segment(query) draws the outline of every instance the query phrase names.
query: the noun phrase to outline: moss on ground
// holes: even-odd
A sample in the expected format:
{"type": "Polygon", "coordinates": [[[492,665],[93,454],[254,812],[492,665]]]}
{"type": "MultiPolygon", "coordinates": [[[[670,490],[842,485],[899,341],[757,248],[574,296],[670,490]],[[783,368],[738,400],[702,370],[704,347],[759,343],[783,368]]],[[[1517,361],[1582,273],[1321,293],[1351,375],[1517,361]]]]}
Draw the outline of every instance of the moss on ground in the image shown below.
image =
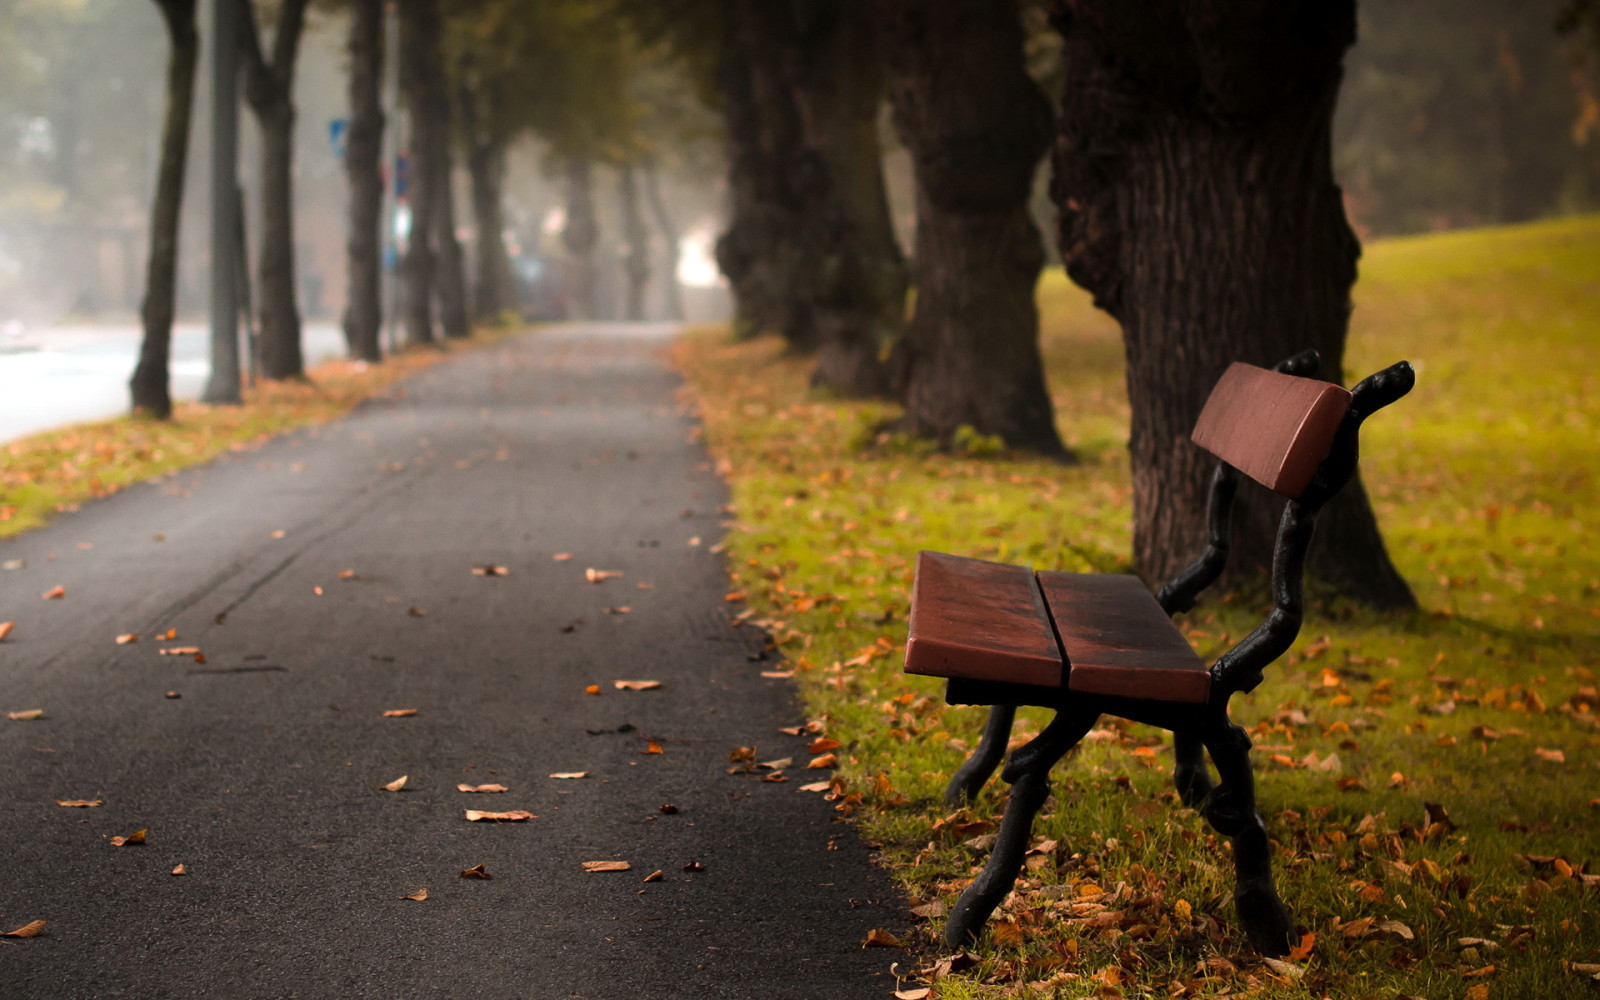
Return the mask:
{"type": "MultiPolygon", "coordinates": [[[[1382,616],[1344,605],[1318,608],[1295,648],[1233,712],[1256,740],[1260,801],[1276,846],[1279,886],[1310,939],[1291,965],[1271,965],[1248,953],[1232,912],[1228,846],[1174,801],[1165,733],[1109,719],[1061,765],[1019,889],[997,914],[971,968],[937,979],[937,998],[1166,996],[1529,998],[1600,989],[1580,967],[1600,964],[1600,696],[1600,553],[1585,536],[1600,514],[1594,482],[1600,418],[1600,217],[1378,242],[1364,256],[1348,353],[1353,375],[1408,357],[1420,372],[1417,390],[1364,429],[1363,473],[1395,559],[1426,609],[1410,617],[1382,616]]],[[[939,805],[944,782],[979,735],[981,709],[945,707],[939,682],[900,673],[914,553],[923,548],[1070,570],[1126,570],[1131,512],[1121,347],[1116,326],[1055,272],[1040,285],[1044,346],[1062,437],[1086,459],[1070,469],[1019,456],[976,458],[873,437],[891,406],[820,400],[806,391],[807,365],[767,340],[728,345],[724,330],[697,331],[677,351],[721,469],[732,481],[737,519],[727,543],[736,593],[772,631],[815,718],[843,745],[832,793],[837,809],[859,819],[928,920],[900,967],[935,977],[940,906],[948,906],[981,862],[1004,792],[993,784],[972,809],[954,813],[939,805]]],[[[1241,600],[1201,609],[1182,622],[1193,643],[1212,655],[1253,626],[1261,611],[1241,600]]],[[[1037,732],[1045,717],[1025,711],[1015,736],[1037,732]]]]}

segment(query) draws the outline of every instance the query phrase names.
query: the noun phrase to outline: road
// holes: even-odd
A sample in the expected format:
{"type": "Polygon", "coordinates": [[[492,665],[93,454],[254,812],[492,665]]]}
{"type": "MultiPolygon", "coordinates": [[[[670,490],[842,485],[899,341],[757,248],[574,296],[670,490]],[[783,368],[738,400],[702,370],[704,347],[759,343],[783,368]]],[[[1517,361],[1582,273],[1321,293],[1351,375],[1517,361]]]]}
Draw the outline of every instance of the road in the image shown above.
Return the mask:
{"type": "Polygon", "coordinates": [[[0,712],[44,711],[42,719],[0,720],[0,931],[48,919],[37,938],[0,938],[0,998],[73,998],[743,998],[817,1000],[888,996],[900,950],[860,947],[873,927],[904,935],[902,902],[857,835],[808,784],[809,736],[779,731],[806,722],[785,679],[763,676],[762,634],[733,623],[717,541],[727,497],[675,396],[679,382],[663,361],[669,327],[561,327],[467,354],[421,374],[348,418],[99,501],[0,547],[0,620],[17,623],[0,648],[0,712]],[[794,757],[783,782],[728,771],[731,751],[754,746],[757,760],[794,757]],[[467,822],[466,809],[534,813],[521,822],[467,822]],[[628,871],[586,872],[591,861],[628,862],[628,871]],[[653,690],[618,690],[616,680],[659,681],[653,690]],[[504,793],[461,793],[459,785],[503,784],[504,793]],[[144,844],[112,844],[145,829],[144,844]],[[492,879],[461,877],[480,864],[492,879]]]}

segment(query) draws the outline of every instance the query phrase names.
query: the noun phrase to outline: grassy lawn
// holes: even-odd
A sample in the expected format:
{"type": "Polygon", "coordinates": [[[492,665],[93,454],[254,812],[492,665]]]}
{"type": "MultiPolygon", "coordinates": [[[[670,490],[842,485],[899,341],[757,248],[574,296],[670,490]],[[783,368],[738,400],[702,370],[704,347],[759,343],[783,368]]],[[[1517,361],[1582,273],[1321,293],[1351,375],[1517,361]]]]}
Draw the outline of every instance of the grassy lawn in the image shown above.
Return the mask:
{"type": "Polygon", "coordinates": [[[312,368],[306,382],[264,383],[245,391],[243,406],[213,406],[197,403],[176,403],[172,420],[165,422],[125,416],[45,431],[0,446],[0,539],[42,525],[56,513],[138,482],[204,462],[227,450],[242,450],[293,428],[324,423],[348,413],[358,403],[384,390],[394,381],[473,345],[504,337],[503,329],[482,330],[472,342],[441,341],[438,349],[407,350],[376,365],[334,360],[312,368]]]}
{"type": "MultiPolygon", "coordinates": [[[[1363,473],[1394,556],[1426,610],[1412,617],[1383,617],[1343,607],[1318,609],[1292,653],[1233,712],[1256,740],[1261,807],[1275,841],[1280,890],[1308,933],[1309,954],[1276,966],[1247,954],[1232,911],[1228,845],[1175,800],[1165,733],[1109,719],[1061,765],[1018,891],[999,909],[970,966],[936,979],[933,997],[1173,996],[1528,998],[1600,992],[1600,827],[1600,550],[1585,537],[1600,512],[1595,479],[1600,437],[1600,216],[1552,223],[1382,242],[1367,248],[1356,298],[1348,361],[1358,376],[1405,357],[1418,366],[1418,389],[1364,428],[1363,473]]],[[[736,593],[769,625],[815,717],[841,742],[835,807],[859,820],[928,919],[900,965],[910,990],[935,978],[941,913],[975,872],[1004,799],[997,780],[971,810],[951,814],[939,804],[944,782],[979,735],[981,709],[945,707],[939,681],[900,674],[912,561],[921,547],[1072,571],[1126,569],[1130,518],[1122,357],[1117,328],[1057,273],[1041,286],[1045,349],[1062,435],[1087,461],[1071,469],[1009,456],[935,454],[910,442],[872,439],[890,407],[815,399],[806,390],[807,367],[767,340],[730,346],[716,329],[685,338],[678,351],[722,471],[732,479],[737,520],[728,540],[736,593]]],[[[1197,648],[1213,655],[1254,625],[1261,609],[1213,605],[1183,621],[1197,648]]],[[[1045,716],[1023,713],[1015,737],[1036,733],[1045,716]]]]}

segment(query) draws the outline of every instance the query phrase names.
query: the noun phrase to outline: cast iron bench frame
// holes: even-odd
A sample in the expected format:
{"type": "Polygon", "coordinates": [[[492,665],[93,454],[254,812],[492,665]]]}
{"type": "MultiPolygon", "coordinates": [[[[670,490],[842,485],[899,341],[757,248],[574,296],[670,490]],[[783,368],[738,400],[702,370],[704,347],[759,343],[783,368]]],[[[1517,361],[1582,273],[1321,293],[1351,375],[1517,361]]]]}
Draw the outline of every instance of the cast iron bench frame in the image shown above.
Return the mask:
{"type": "Polygon", "coordinates": [[[950,782],[946,797],[952,805],[974,797],[1004,758],[1017,705],[1052,707],[1056,713],[1042,733],[1011,753],[1001,776],[1013,786],[989,860],[952,909],[944,937],[953,948],[971,941],[1011,889],[1021,869],[1034,818],[1049,794],[1049,770],[1107,714],[1167,729],[1174,734],[1175,782],[1181,800],[1232,842],[1236,873],[1235,906],[1251,946],[1265,955],[1285,955],[1295,943],[1291,915],[1274,888],[1267,831],[1257,811],[1246,730],[1229,721],[1228,702],[1235,692],[1250,692],[1263,680],[1262,671],[1292,646],[1303,621],[1302,571],[1319,510],[1349,481],[1357,466],[1359,426],[1367,416],[1404,396],[1414,385],[1414,371],[1404,360],[1367,378],[1350,390],[1310,378],[1320,363],[1314,350],[1280,363],[1273,372],[1236,362],[1215,386],[1191,438],[1218,458],[1208,501],[1208,543],[1202,555],[1152,596],[1132,575],[1039,573],[1020,567],[928,552],[919,553],[906,654],[906,672],[946,677],[949,704],[992,706],[980,744],[950,782]],[[1188,610],[1225,569],[1230,547],[1232,506],[1242,473],[1285,497],[1271,571],[1272,608],[1260,625],[1207,668],[1169,617],[1188,610]],[[1219,776],[1215,783],[1205,765],[1207,752],[1219,776]]]}

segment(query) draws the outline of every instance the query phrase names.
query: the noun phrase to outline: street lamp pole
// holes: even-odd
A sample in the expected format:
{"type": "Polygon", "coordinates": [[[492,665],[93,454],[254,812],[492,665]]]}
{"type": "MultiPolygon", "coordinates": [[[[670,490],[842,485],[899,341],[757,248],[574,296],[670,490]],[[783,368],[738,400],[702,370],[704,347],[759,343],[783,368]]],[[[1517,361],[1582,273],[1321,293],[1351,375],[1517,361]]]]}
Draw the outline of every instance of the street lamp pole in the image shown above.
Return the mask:
{"type": "Polygon", "coordinates": [[[213,0],[213,132],[211,174],[211,372],[201,400],[216,404],[241,404],[238,328],[239,304],[236,278],[239,238],[237,161],[238,137],[238,49],[241,7],[249,0],[213,0]]]}

